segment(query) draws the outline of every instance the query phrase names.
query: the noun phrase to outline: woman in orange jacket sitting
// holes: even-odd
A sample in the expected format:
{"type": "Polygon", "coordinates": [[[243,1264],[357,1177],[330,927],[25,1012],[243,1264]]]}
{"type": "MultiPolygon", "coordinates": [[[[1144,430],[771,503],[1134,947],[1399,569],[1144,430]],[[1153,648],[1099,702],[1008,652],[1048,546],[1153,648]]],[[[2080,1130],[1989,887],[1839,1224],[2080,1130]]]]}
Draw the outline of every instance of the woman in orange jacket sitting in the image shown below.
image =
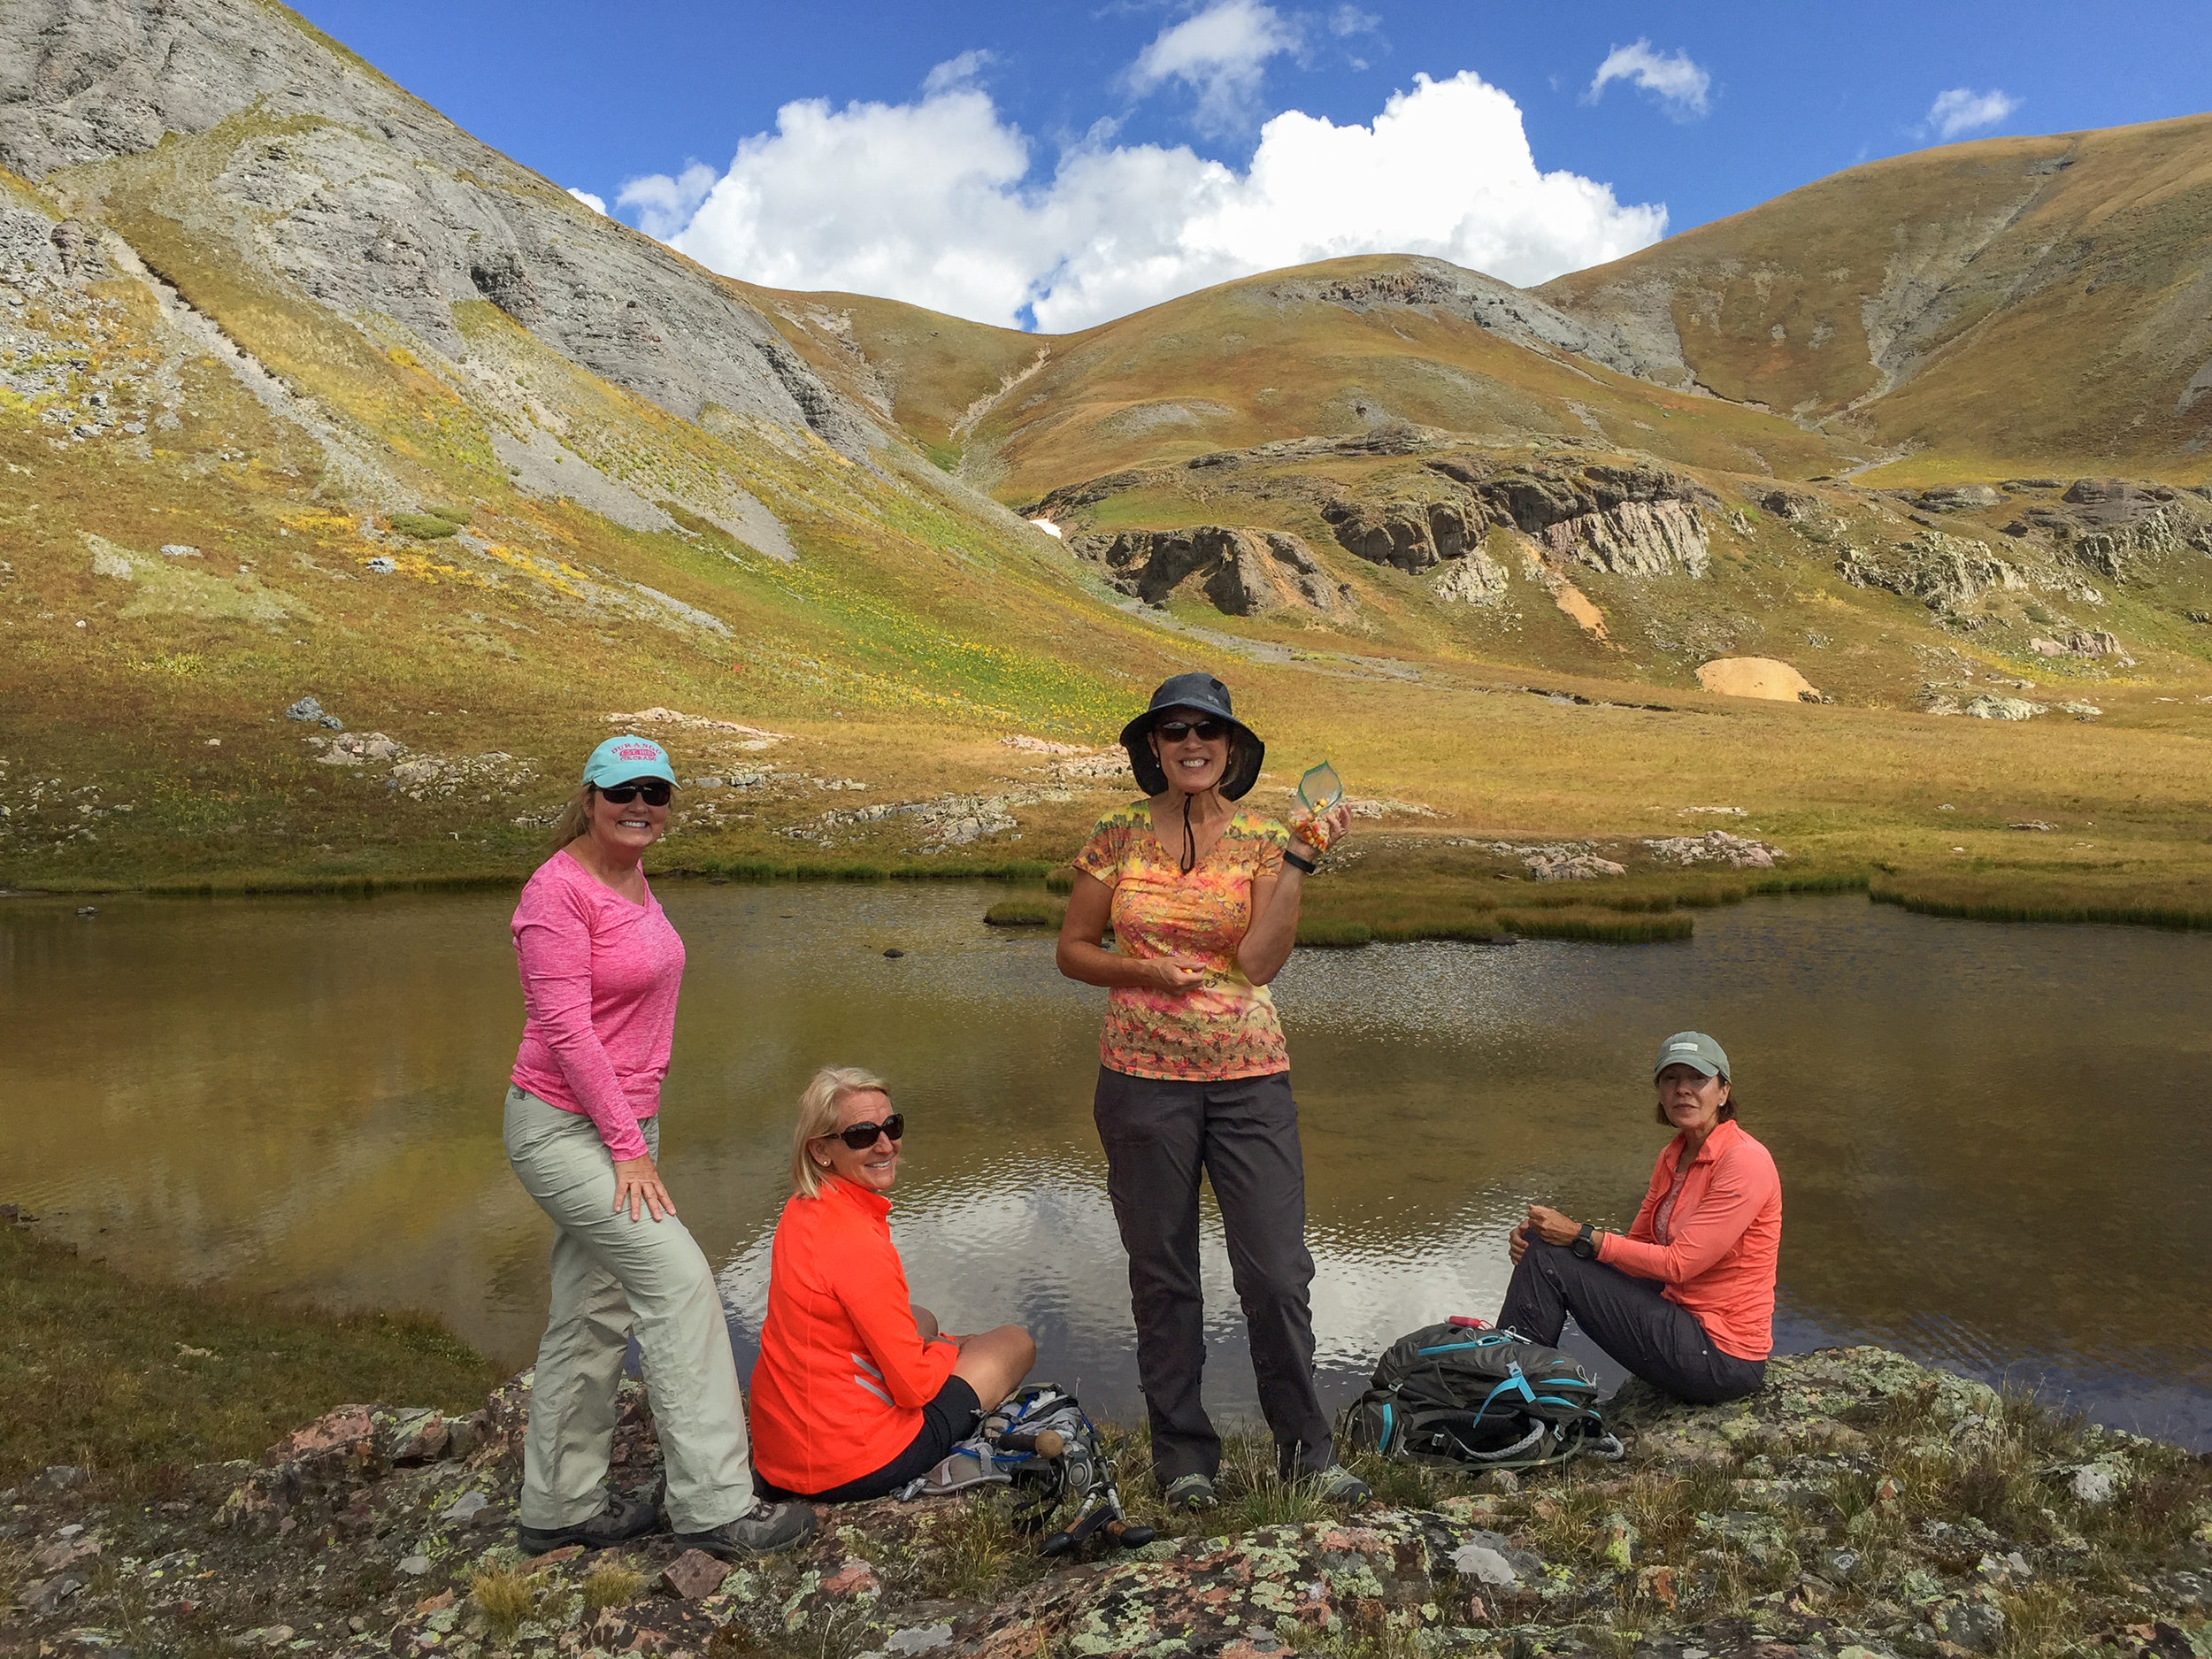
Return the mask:
{"type": "Polygon", "coordinates": [[[1536,1204],[1509,1238],[1514,1272],[1496,1323],[1535,1341],[1555,1346],[1568,1314],[1595,1343],[1632,1373],[1682,1399],[1708,1404],[1740,1398],[1760,1388],[1770,1351],[1782,1213],[1781,1187],[1772,1156],[1737,1123],[1727,1056],[1714,1038],[1684,1031],[1663,1043],[1655,1065],[1658,1120],[1678,1132],[1659,1156],[1646,1196],[1627,1234],[1603,1232],[1536,1204]]]}
{"type": "Polygon", "coordinates": [[[760,1356],[752,1377],[751,1417],[755,1464],[764,1480],[785,1493],[836,1503],[877,1498],[927,1472],[1020,1384],[1035,1360],[1035,1347],[1025,1329],[1010,1324],[975,1336],[944,1336],[930,1311],[913,1304],[887,1223],[904,1125],[880,1079],[855,1068],[823,1068],[803,1094],[792,1157],[793,1192],[776,1229],[760,1356]]]}

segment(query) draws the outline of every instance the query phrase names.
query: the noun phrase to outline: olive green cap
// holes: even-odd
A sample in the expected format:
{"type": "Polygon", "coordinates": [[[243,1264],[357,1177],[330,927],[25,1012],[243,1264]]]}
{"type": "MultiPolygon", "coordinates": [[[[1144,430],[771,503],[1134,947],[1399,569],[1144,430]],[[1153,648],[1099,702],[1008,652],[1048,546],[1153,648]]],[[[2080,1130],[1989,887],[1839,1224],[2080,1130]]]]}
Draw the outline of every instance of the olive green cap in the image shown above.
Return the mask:
{"type": "Polygon", "coordinates": [[[1724,1051],[1713,1037],[1693,1030],[1674,1033],[1662,1044],[1654,1064],[1654,1078],[1671,1064],[1687,1064],[1705,1076],[1730,1077],[1730,1064],[1724,1051]]]}

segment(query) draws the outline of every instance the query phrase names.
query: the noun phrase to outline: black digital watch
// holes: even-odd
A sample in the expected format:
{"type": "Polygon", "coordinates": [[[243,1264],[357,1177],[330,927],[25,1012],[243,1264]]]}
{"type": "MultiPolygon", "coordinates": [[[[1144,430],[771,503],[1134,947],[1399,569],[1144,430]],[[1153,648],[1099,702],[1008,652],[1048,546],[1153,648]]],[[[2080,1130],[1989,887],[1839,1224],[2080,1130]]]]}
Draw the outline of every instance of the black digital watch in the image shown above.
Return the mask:
{"type": "Polygon", "coordinates": [[[1598,1255],[1598,1248],[1593,1226],[1588,1224],[1583,1224],[1576,1239],[1571,1242],[1570,1248],[1575,1256],[1585,1260],[1595,1260],[1598,1255]]]}

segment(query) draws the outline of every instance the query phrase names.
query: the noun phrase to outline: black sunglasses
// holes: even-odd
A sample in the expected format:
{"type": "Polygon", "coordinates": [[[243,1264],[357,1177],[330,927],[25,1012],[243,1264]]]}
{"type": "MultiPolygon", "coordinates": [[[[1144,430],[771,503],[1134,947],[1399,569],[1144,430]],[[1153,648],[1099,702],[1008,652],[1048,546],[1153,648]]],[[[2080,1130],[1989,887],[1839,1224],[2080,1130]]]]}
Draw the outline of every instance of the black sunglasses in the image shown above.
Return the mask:
{"type": "Polygon", "coordinates": [[[834,1131],[820,1138],[841,1140],[848,1148],[854,1150],[864,1150],[875,1145],[879,1137],[887,1137],[895,1142],[902,1138],[903,1113],[894,1112],[879,1124],[864,1122],[851,1125],[841,1131],[834,1131]]]}
{"type": "Polygon", "coordinates": [[[647,805],[664,808],[672,800],[672,786],[662,780],[641,780],[626,783],[600,787],[598,792],[603,798],[614,804],[626,805],[641,796],[647,805]]]}
{"type": "Polygon", "coordinates": [[[1225,736],[1230,729],[1226,724],[1216,719],[1208,718],[1194,722],[1178,719],[1164,720],[1154,728],[1161,737],[1169,742],[1179,742],[1194,734],[1202,741],[1211,741],[1225,736]]]}

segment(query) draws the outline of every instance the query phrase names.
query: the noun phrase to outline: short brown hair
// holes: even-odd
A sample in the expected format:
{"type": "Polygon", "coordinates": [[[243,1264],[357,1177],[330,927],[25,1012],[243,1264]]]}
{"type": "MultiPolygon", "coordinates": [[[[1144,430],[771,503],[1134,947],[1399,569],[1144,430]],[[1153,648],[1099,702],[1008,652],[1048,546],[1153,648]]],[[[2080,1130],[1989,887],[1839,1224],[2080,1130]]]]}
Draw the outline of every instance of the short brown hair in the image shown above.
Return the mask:
{"type": "Polygon", "coordinates": [[[807,1153],[808,1143],[813,1139],[835,1133],[842,1101],[852,1094],[865,1092],[888,1093],[885,1080],[861,1068],[826,1066],[818,1069],[802,1094],[794,1134],[790,1170],[794,1195],[819,1196],[821,1174],[807,1153]]]}

